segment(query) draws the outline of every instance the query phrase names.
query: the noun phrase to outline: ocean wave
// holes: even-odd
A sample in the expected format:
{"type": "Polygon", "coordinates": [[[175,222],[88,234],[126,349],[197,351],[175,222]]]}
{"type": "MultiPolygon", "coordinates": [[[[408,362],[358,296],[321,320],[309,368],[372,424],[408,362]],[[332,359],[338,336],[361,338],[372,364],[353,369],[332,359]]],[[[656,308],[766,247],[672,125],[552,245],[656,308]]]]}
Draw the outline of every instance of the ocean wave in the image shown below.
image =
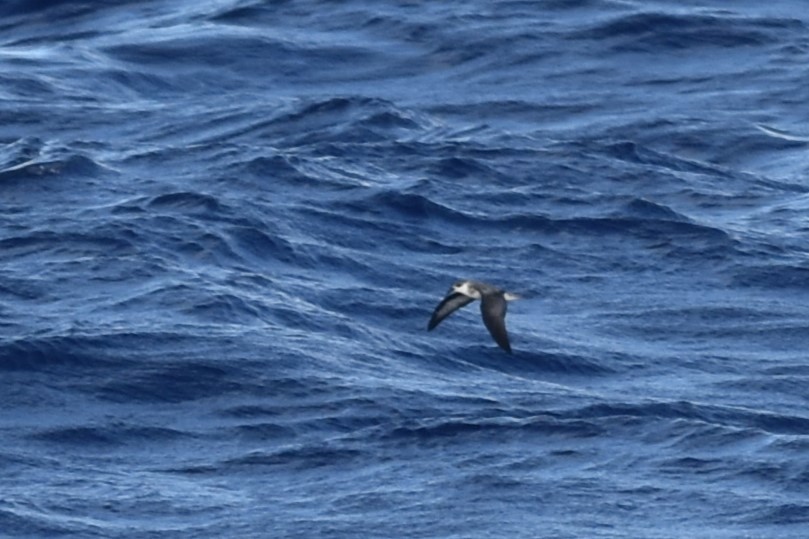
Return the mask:
{"type": "Polygon", "coordinates": [[[434,218],[453,223],[462,224],[470,223],[475,220],[462,212],[454,210],[446,206],[436,202],[425,196],[393,190],[386,190],[378,193],[371,194],[361,199],[348,202],[345,206],[357,213],[362,214],[378,215],[386,220],[391,220],[388,215],[393,214],[412,219],[415,223],[425,219],[434,218]]]}
{"type": "Polygon", "coordinates": [[[217,198],[210,195],[190,192],[178,192],[165,194],[155,197],[149,202],[148,207],[157,208],[168,208],[186,211],[196,211],[208,213],[214,213],[219,212],[223,209],[217,198]]]}
{"type": "Polygon", "coordinates": [[[200,361],[192,363],[167,361],[161,365],[148,365],[133,370],[120,379],[110,380],[94,385],[90,390],[97,398],[112,402],[129,403],[178,403],[248,391],[253,384],[246,379],[238,367],[209,361],[200,361]]]}
{"type": "MultiPolygon", "coordinates": [[[[609,216],[589,216],[562,218],[530,213],[480,214],[436,201],[434,197],[393,190],[385,190],[352,200],[342,205],[357,215],[367,215],[367,226],[379,228],[381,222],[394,221],[403,218],[414,226],[421,227],[432,221],[470,230],[493,230],[529,232],[538,232],[549,235],[570,234],[589,236],[620,235],[660,241],[685,239],[700,240],[703,244],[691,244],[705,250],[715,250],[720,247],[732,250],[736,244],[726,231],[715,227],[697,223],[663,205],[641,199],[632,199],[622,211],[609,216]]],[[[530,197],[523,196],[525,206],[530,202],[530,197]]]]}
{"type": "Polygon", "coordinates": [[[38,429],[27,436],[31,439],[60,446],[79,446],[91,451],[96,450],[100,451],[108,450],[110,446],[118,446],[127,444],[147,442],[151,444],[159,442],[168,442],[187,437],[188,433],[174,429],[155,427],[127,425],[119,422],[118,424],[90,427],[86,426],[64,427],[38,429]]]}
{"type": "Polygon", "coordinates": [[[579,38],[593,39],[613,42],[616,50],[645,51],[684,50],[709,47],[730,48],[757,47],[778,43],[775,33],[787,31],[800,31],[803,27],[802,23],[795,19],[783,19],[738,17],[728,13],[707,14],[647,12],[619,16],[590,28],[578,35],[579,38]]]}
{"type": "Polygon", "coordinates": [[[805,504],[791,503],[783,503],[779,504],[768,502],[765,506],[756,511],[755,515],[744,520],[750,523],[779,525],[777,526],[805,524],[809,522],[809,505],[805,504]]]}
{"type": "Polygon", "coordinates": [[[470,439],[487,439],[500,436],[508,436],[507,431],[533,432],[545,435],[563,435],[567,437],[595,437],[604,431],[598,424],[584,420],[565,420],[550,416],[533,416],[526,418],[479,419],[454,419],[425,422],[421,424],[396,426],[382,436],[383,441],[400,442],[417,441],[421,443],[450,442],[453,438],[468,444],[470,439]]]}
{"type": "Polygon", "coordinates": [[[730,272],[735,285],[743,287],[757,287],[775,289],[797,289],[804,290],[809,284],[809,268],[796,264],[772,263],[767,265],[750,265],[738,266],[730,272]]]}
{"type": "Polygon", "coordinates": [[[8,237],[0,241],[0,248],[7,249],[9,253],[22,257],[27,256],[41,256],[49,253],[58,254],[67,254],[74,253],[80,256],[85,256],[93,253],[98,254],[115,252],[121,254],[133,252],[135,245],[129,239],[102,231],[87,233],[78,233],[43,231],[30,233],[26,235],[8,237]]]}
{"type": "Polygon", "coordinates": [[[94,161],[86,156],[73,154],[61,159],[48,160],[44,159],[36,159],[32,161],[28,161],[0,170],[0,189],[9,184],[27,181],[43,180],[56,177],[93,177],[102,172],[103,168],[94,161]]]}
{"type": "Polygon", "coordinates": [[[272,452],[256,452],[226,461],[220,465],[225,469],[232,468],[243,468],[252,469],[265,466],[287,466],[297,469],[306,469],[344,466],[347,462],[358,461],[363,457],[363,452],[359,450],[331,446],[326,444],[320,445],[311,444],[291,447],[272,452]]]}
{"type": "Polygon", "coordinates": [[[809,433],[809,418],[797,415],[776,414],[769,412],[735,407],[712,405],[683,401],[669,402],[651,401],[642,403],[621,403],[597,404],[564,413],[564,417],[588,419],[597,418],[680,419],[696,421],[729,429],[742,428],[754,430],[762,433],[803,435],[809,433]]]}
{"type": "Polygon", "coordinates": [[[0,345],[0,371],[47,371],[61,369],[69,370],[99,368],[115,364],[118,360],[112,359],[98,346],[99,342],[97,338],[65,337],[47,337],[41,338],[27,337],[5,342],[0,345]]]}
{"type": "Polygon", "coordinates": [[[41,515],[37,508],[32,508],[26,504],[14,504],[6,502],[0,505],[0,526],[9,533],[21,536],[54,536],[67,535],[75,532],[74,528],[53,521],[41,515]]]}

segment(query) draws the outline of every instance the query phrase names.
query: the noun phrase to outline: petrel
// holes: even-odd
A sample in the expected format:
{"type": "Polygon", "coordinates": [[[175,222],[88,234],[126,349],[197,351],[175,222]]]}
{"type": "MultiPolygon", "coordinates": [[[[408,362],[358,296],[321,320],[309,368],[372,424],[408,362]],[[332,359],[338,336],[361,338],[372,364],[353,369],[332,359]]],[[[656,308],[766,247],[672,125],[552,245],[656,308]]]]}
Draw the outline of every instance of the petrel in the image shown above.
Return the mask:
{"type": "Polygon", "coordinates": [[[484,324],[497,344],[511,354],[511,349],[505,324],[505,318],[507,307],[507,301],[520,299],[520,296],[506,292],[489,284],[472,280],[459,280],[453,284],[446,296],[438,305],[434,311],[428,325],[428,331],[433,330],[441,321],[460,308],[477,299],[481,299],[481,311],[484,324]]]}

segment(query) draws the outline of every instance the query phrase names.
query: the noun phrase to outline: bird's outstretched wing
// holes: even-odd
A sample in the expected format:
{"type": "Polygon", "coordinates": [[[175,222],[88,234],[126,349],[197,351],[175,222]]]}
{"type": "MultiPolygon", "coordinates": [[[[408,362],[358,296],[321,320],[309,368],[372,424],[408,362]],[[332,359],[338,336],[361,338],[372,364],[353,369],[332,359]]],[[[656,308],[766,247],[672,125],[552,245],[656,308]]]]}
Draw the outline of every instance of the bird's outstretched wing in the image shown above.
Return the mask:
{"type": "Polygon", "coordinates": [[[493,293],[491,294],[484,294],[481,299],[481,310],[484,323],[496,343],[507,352],[511,353],[511,349],[507,332],[505,325],[505,318],[507,307],[507,301],[502,293],[493,293]]]}
{"type": "Polygon", "coordinates": [[[474,299],[460,293],[452,293],[444,298],[435,309],[428,324],[428,331],[432,330],[444,319],[458,309],[473,301],[474,299]]]}

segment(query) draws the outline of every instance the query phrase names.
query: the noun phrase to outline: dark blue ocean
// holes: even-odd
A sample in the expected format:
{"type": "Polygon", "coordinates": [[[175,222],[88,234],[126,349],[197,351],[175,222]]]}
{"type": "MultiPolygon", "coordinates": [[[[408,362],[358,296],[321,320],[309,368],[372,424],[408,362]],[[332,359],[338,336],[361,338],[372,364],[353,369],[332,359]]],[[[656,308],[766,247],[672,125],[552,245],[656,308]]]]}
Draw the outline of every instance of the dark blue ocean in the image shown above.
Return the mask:
{"type": "Polygon", "coordinates": [[[150,1],[6,0],[0,11],[0,537],[17,538],[806,538],[809,530],[809,11],[804,1],[589,0],[497,1],[154,0],[150,1]],[[427,332],[428,317],[454,280],[475,278],[524,296],[507,309],[512,356],[493,343],[474,303],[427,332]]]}

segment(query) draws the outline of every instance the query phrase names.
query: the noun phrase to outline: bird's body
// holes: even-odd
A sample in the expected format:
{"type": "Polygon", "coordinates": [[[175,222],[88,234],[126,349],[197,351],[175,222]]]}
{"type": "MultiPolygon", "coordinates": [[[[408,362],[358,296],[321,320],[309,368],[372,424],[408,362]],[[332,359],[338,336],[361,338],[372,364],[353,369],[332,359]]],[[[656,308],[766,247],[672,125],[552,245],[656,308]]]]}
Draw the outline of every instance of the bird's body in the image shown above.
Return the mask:
{"type": "Polygon", "coordinates": [[[428,330],[433,330],[441,321],[460,308],[475,300],[481,300],[481,310],[483,321],[496,343],[507,352],[512,353],[505,325],[505,318],[507,307],[507,301],[519,299],[519,296],[504,291],[490,284],[471,280],[460,280],[453,284],[447,295],[439,304],[434,311],[428,325],[428,330]]]}

